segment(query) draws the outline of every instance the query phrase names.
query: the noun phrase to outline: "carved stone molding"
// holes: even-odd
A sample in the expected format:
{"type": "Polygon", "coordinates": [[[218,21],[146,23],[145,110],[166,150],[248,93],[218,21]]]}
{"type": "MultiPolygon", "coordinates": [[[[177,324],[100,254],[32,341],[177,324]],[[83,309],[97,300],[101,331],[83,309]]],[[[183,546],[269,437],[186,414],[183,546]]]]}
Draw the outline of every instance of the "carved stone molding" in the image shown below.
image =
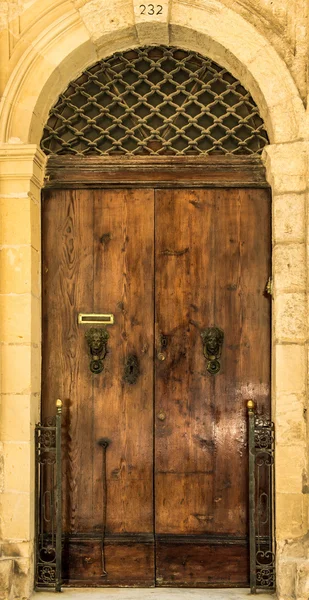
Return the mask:
{"type": "Polygon", "coordinates": [[[22,193],[37,196],[40,192],[44,178],[46,161],[46,157],[42,150],[34,144],[0,144],[0,195],[6,196],[7,194],[14,195],[22,193]]]}
{"type": "Polygon", "coordinates": [[[29,140],[39,142],[44,122],[51,107],[70,80],[96,60],[110,55],[115,52],[145,44],[164,43],[197,51],[222,65],[241,81],[250,92],[260,110],[272,142],[285,142],[297,138],[304,119],[304,106],[288,69],[268,40],[240,15],[218,2],[212,2],[211,9],[204,2],[184,3],[173,1],[171,10],[166,11],[166,22],[153,23],[152,15],[148,15],[140,24],[138,33],[132,4],[130,10],[133,16],[128,19],[128,3],[111,0],[108,4],[108,18],[94,21],[97,28],[95,37],[86,24],[86,16],[95,20],[94,1],[86,3],[78,10],[70,6],[60,19],[53,20],[38,36],[35,30],[30,33],[27,42],[28,51],[23,53],[17,61],[4,93],[1,105],[0,140],[7,141],[13,137],[25,142],[29,140]],[[165,29],[168,22],[168,40],[164,33],[165,29]],[[116,13],[117,19],[112,18],[116,13]]]}

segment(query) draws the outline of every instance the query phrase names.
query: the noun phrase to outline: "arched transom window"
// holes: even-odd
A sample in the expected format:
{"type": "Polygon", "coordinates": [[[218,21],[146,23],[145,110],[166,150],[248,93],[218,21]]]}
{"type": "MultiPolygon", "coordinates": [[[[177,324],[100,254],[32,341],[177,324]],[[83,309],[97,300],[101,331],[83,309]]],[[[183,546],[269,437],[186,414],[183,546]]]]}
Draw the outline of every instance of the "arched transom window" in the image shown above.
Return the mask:
{"type": "Polygon", "coordinates": [[[87,156],[116,155],[258,155],[268,142],[267,134],[257,107],[250,94],[226,69],[197,53],[170,47],[153,47],[149,46],[115,54],[109,58],[101,60],[86,70],[66,88],[51,111],[42,137],[41,146],[46,154],[87,156]]]}

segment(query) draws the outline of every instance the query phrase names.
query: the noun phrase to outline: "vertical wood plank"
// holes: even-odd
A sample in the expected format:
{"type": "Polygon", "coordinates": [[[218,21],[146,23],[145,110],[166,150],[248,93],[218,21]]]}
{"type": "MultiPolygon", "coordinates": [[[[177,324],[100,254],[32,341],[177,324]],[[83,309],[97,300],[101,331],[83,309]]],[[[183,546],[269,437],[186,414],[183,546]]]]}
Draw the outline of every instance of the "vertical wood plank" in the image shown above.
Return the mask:
{"type": "Polygon", "coordinates": [[[42,389],[42,411],[44,416],[55,415],[55,401],[59,396],[63,402],[63,505],[64,531],[68,533],[91,527],[91,512],[88,499],[92,496],[92,413],[85,409],[92,401],[92,381],[89,369],[89,361],[83,333],[77,323],[77,312],[82,311],[91,311],[93,307],[93,207],[91,192],[85,190],[67,191],[58,191],[45,192],[42,211],[43,259],[42,271],[43,281],[43,340],[42,389]]]}
{"type": "MultiPolygon", "coordinates": [[[[107,532],[117,533],[126,532],[153,532],[153,492],[152,488],[153,468],[153,255],[153,190],[107,190],[95,192],[94,242],[95,246],[94,309],[100,312],[107,311],[115,314],[115,324],[109,328],[108,354],[102,376],[93,376],[95,392],[93,444],[102,437],[111,441],[107,451],[107,480],[108,489],[107,512],[107,532]],[[135,384],[124,383],[124,365],[129,354],[135,355],[139,361],[140,374],[135,384]]],[[[95,446],[95,522],[98,527],[102,519],[101,454],[100,447],[95,446]]]]}
{"type": "Polygon", "coordinates": [[[270,300],[263,294],[270,269],[270,206],[268,190],[234,189],[161,191],[156,191],[156,344],[161,331],[167,335],[166,360],[161,363],[156,359],[156,451],[155,455],[157,556],[157,583],[167,585],[176,580],[181,586],[190,579],[192,585],[209,585],[216,580],[223,584],[247,584],[248,557],[244,544],[248,533],[247,478],[247,434],[246,401],[252,397],[257,401],[261,412],[270,411],[270,300]],[[202,328],[220,326],[225,335],[220,372],[214,376],[207,373],[200,335],[202,328]],[[200,569],[201,543],[207,552],[212,543],[216,543],[216,561],[208,560],[202,575],[200,569]],[[238,568],[238,559],[225,566],[227,546],[232,542],[237,556],[242,556],[242,565],[238,568]],[[220,554],[226,579],[217,573],[220,554]],[[191,566],[186,566],[185,555],[190,546],[191,566]]]}
{"type": "Polygon", "coordinates": [[[215,461],[216,479],[216,494],[220,501],[216,503],[216,521],[224,526],[226,532],[242,535],[247,534],[248,524],[247,485],[248,487],[247,420],[246,401],[253,398],[262,412],[268,412],[270,407],[270,299],[264,293],[270,270],[270,209],[269,194],[267,190],[232,190],[224,189],[216,192],[218,210],[216,248],[217,262],[216,291],[216,312],[217,324],[224,330],[225,338],[221,364],[221,372],[215,378],[215,387],[218,421],[215,461]]]}
{"type": "Polygon", "coordinates": [[[133,585],[152,585],[154,580],[153,523],[153,291],[154,284],[153,259],[154,224],[153,190],[105,191],[53,191],[45,195],[43,215],[44,249],[43,275],[44,351],[43,374],[43,415],[54,414],[54,400],[60,396],[64,403],[63,451],[64,461],[63,489],[64,511],[64,532],[67,538],[64,560],[65,581],[93,585],[125,585],[128,580],[133,585]],[[115,314],[115,325],[109,328],[110,336],[103,374],[92,374],[89,368],[90,356],[84,333],[90,326],[77,325],[77,312],[111,312],[115,314]],[[140,373],[135,385],[123,381],[125,360],[130,353],[138,357],[140,373]],[[101,438],[108,439],[107,460],[107,503],[103,503],[102,447],[97,444],[101,438]],[[104,532],[107,576],[102,580],[102,536],[104,532]],[[104,509],[107,517],[107,527],[103,530],[104,509]]]}
{"type": "Polygon", "coordinates": [[[214,305],[213,300],[215,259],[214,255],[215,207],[211,190],[158,190],[156,195],[156,344],[158,349],[160,332],[166,334],[168,341],[165,361],[161,363],[156,359],[156,498],[157,505],[156,518],[156,532],[191,534],[212,529],[212,515],[205,509],[213,503],[213,460],[214,446],[213,411],[213,380],[205,375],[205,363],[200,333],[205,326],[214,321],[214,305]],[[158,416],[162,412],[166,414],[165,420],[161,422],[158,416]]]}

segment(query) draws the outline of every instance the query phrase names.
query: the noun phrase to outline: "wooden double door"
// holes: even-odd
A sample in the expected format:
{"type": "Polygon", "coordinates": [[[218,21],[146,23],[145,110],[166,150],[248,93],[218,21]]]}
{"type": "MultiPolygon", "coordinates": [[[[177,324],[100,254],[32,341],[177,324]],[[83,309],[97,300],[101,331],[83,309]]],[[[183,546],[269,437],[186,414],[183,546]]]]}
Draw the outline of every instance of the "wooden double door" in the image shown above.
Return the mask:
{"type": "Polygon", "coordinates": [[[270,272],[270,206],[268,190],[251,188],[181,189],[166,188],[46,190],[43,203],[43,414],[53,414],[56,397],[63,399],[63,574],[66,584],[84,586],[246,586],[249,578],[248,541],[248,467],[246,401],[253,397],[261,414],[269,411],[270,355],[270,302],[264,291],[270,272]],[[92,325],[78,324],[78,313],[113,313],[115,323],[107,327],[108,337],[102,373],[90,372],[91,357],[85,333],[92,325]],[[224,334],[218,374],[210,373],[201,333],[215,326],[224,334]]]}

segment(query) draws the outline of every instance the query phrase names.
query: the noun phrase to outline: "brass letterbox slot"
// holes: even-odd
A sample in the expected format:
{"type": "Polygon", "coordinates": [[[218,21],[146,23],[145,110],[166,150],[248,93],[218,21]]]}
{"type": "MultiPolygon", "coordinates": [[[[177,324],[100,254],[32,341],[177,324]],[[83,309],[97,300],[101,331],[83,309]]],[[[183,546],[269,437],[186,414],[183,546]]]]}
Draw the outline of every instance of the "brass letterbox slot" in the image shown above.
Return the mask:
{"type": "Polygon", "coordinates": [[[114,324],[114,315],[112,314],[107,314],[87,313],[79,313],[78,316],[78,324],[83,324],[87,325],[92,324],[97,324],[110,325],[114,324]]]}

